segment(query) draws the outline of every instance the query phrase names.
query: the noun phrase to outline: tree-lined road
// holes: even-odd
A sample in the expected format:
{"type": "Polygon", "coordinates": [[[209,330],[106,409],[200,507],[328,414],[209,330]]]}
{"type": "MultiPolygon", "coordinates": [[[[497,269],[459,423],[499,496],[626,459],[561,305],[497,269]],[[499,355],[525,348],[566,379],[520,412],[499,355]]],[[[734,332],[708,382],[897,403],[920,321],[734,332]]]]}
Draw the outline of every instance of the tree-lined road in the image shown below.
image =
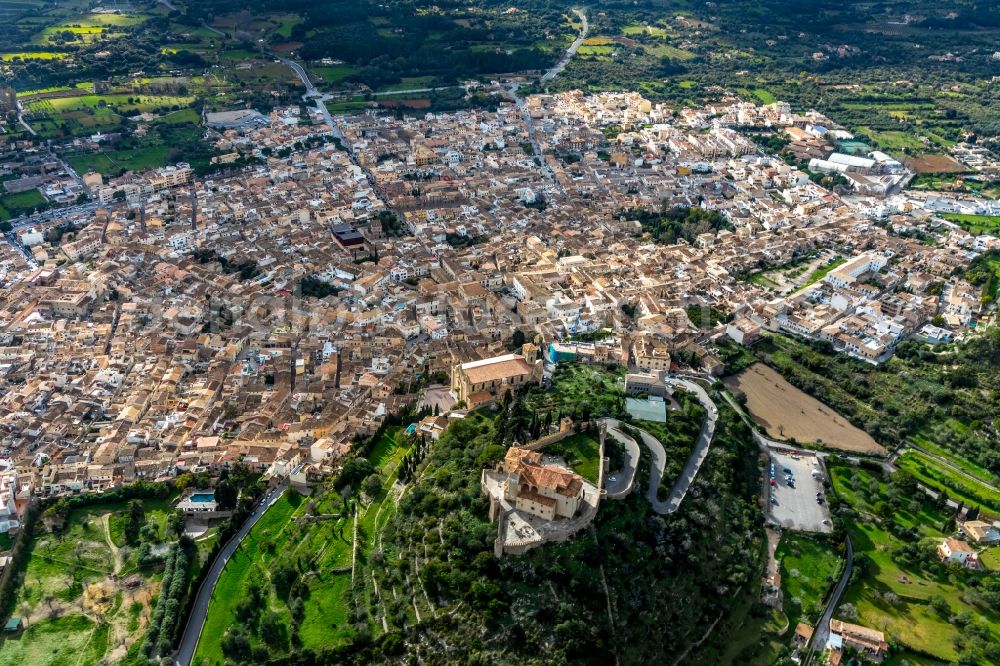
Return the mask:
{"type": "MultiPolygon", "coordinates": [[[[227,542],[211,565],[211,569],[199,588],[195,603],[187,622],[174,662],[175,666],[190,666],[197,649],[215,587],[228,561],[255,524],[285,491],[286,486],[281,486],[260,502],[251,515],[236,534],[227,542]]],[[[212,637],[213,640],[218,640],[222,637],[212,637]]]]}
{"type": "Polygon", "coordinates": [[[809,647],[809,653],[806,659],[806,663],[810,663],[812,655],[822,652],[826,647],[829,637],[829,628],[833,613],[837,606],[850,579],[853,567],[853,546],[849,536],[846,539],[846,555],[845,568],[836,588],[830,598],[819,623],[812,637],[809,647]]]}
{"type": "Polygon", "coordinates": [[[562,58],[549,70],[542,76],[541,80],[543,83],[553,79],[561,73],[586,38],[589,31],[589,26],[586,14],[580,9],[573,9],[573,11],[580,19],[582,24],[581,29],[577,37],[567,49],[562,58]]]}

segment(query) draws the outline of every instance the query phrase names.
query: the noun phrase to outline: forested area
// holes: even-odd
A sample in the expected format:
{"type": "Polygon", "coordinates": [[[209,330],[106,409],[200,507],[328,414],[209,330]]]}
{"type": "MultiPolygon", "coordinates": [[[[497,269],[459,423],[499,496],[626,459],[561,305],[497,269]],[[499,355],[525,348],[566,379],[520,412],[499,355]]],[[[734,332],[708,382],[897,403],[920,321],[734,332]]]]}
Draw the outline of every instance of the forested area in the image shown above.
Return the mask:
{"type": "MultiPolygon", "coordinates": [[[[522,557],[497,559],[492,555],[497,526],[488,522],[488,503],[479,486],[480,470],[499,461],[518,426],[508,421],[519,418],[515,400],[501,412],[479,411],[453,423],[417,466],[414,482],[384,533],[384,566],[391,582],[416,576],[438,611],[421,623],[377,636],[362,622],[353,641],[341,648],[319,654],[304,649],[289,656],[291,663],[404,663],[413,657],[438,664],[486,664],[500,661],[527,664],[608,664],[617,654],[623,663],[669,663],[698,638],[757,573],[760,537],[758,509],[753,498],[758,488],[757,452],[746,426],[728,410],[722,413],[711,452],[679,512],[668,517],[653,514],[639,487],[627,500],[603,502],[593,529],[563,544],[549,544],[522,557]]],[[[644,460],[637,478],[647,478],[648,460],[644,460]]]]}
{"type": "Polygon", "coordinates": [[[658,212],[639,209],[624,210],[619,213],[620,219],[640,222],[644,232],[649,232],[658,243],[672,245],[681,239],[693,244],[699,234],[734,228],[719,212],[695,207],[676,206],[669,208],[665,206],[658,212]]]}
{"type": "MultiPolygon", "coordinates": [[[[306,59],[335,58],[360,67],[361,71],[351,77],[374,88],[408,77],[434,75],[444,83],[454,83],[473,76],[547,68],[551,65],[567,42],[560,33],[570,33],[564,17],[567,8],[559,2],[540,0],[511,4],[492,1],[481,3],[449,3],[428,8],[412,0],[397,0],[393,2],[357,2],[350,0],[317,3],[306,0],[282,0],[266,3],[267,11],[293,12],[307,19],[292,29],[291,40],[304,43],[299,54],[306,59]]],[[[224,0],[213,0],[191,7],[194,15],[210,21],[213,17],[246,9],[246,4],[224,0]]]]}

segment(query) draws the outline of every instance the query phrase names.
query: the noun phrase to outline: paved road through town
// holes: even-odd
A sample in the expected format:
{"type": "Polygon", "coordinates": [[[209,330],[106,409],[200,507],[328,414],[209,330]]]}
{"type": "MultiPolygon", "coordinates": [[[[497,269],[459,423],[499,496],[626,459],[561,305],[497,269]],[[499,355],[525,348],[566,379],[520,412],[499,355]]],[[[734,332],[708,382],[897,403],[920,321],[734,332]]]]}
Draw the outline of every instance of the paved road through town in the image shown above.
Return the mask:
{"type": "MultiPolygon", "coordinates": [[[[226,544],[213,562],[209,573],[200,586],[195,602],[185,628],[174,662],[175,666],[189,666],[193,660],[207,615],[207,611],[216,585],[229,559],[255,524],[285,491],[286,486],[281,486],[260,502],[251,515],[236,534],[226,544]]],[[[213,637],[214,641],[221,637],[213,637]]]]}

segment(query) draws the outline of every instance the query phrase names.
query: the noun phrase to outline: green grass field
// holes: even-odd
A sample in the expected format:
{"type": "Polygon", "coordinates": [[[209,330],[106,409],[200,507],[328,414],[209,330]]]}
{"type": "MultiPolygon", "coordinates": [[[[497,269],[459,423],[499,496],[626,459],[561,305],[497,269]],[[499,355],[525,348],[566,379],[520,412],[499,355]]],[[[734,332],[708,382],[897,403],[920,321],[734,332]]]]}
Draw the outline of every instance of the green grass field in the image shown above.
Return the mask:
{"type": "Polygon", "coordinates": [[[980,553],[980,560],[986,569],[996,572],[1000,572],[1000,546],[993,546],[980,553]]]}
{"type": "MultiPolygon", "coordinates": [[[[61,533],[50,533],[40,523],[31,543],[22,585],[12,607],[14,614],[24,619],[26,628],[22,634],[4,637],[0,642],[0,666],[31,664],[58,666],[101,663],[117,645],[109,645],[109,635],[119,636],[126,648],[136,645],[144,632],[152,605],[150,596],[155,594],[161,575],[156,567],[140,566],[137,547],[125,548],[122,517],[127,509],[126,502],[94,505],[71,511],[61,533]],[[81,610],[85,587],[104,584],[108,596],[101,606],[81,610]],[[141,585],[127,588],[115,582],[138,575],[141,585]]],[[[149,545],[173,541],[166,531],[172,497],[142,500],[145,524],[155,526],[148,540],[149,545]]]]}
{"type": "Polygon", "coordinates": [[[303,22],[303,18],[295,14],[284,14],[286,15],[275,16],[270,19],[276,21],[278,25],[273,31],[274,35],[283,39],[287,39],[291,37],[292,30],[297,25],[303,22]]]}
{"type": "Polygon", "coordinates": [[[950,497],[964,502],[969,505],[977,505],[993,514],[1000,513],[1000,493],[990,487],[970,479],[920,452],[911,450],[906,452],[897,460],[897,465],[931,488],[947,492],[950,497]]]}
{"type": "Polygon", "coordinates": [[[195,662],[207,664],[218,664],[224,662],[219,640],[236,621],[236,608],[250,580],[255,565],[266,568],[264,556],[277,540],[283,539],[290,518],[301,502],[301,496],[292,501],[286,493],[271,506],[254,526],[227,563],[219,579],[210,603],[210,609],[201,635],[206,638],[199,643],[195,662]]]}
{"type": "Polygon", "coordinates": [[[836,497],[850,505],[860,516],[850,518],[846,524],[855,549],[856,565],[862,573],[847,588],[842,603],[854,604],[858,612],[858,623],[884,631],[889,640],[946,662],[954,661],[959,653],[955,643],[962,631],[949,617],[962,611],[969,611],[983,623],[995,640],[1000,639],[1000,614],[972,604],[965,599],[968,578],[949,574],[940,564],[929,569],[907,564],[896,553],[904,544],[886,527],[886,511],[891,512],[891,519],[898,527],[915,535],[921,548],[931,548],[946,535],[940,531],[951,515],[938,508],[928,499],[917,501],[916,510],[904,509],[894,513],[887,508],[891,490],[885,478],[867,470],[843,466],[833,466],[828,470],[836,497]],[[950,610],[945,617],[930,607],[930,600],[937,597],[944,599],[950,610]],[[872,522],[868,516],[882,516],[882,526],[872,522]]]}
{"type": "Polygon", "coordinates": [[[597,483],[600,463],[599,453],[600,449],[600,443],[596,438],[586,433],[577,433],[561,441],[544,448],[543,453],[562,456],[573,470],[592,483],[597,483]]]}
{"type": "Polygon", "coordinates": [[[58,113],[88,109],[92,110],[108,107],[120,112],[130,111],[151,112],[160,109],[170,109],[175,106],[180,107],[188,107],[197,99],[193,96],[147,95],[138,94],[134,95],[115,94],[117,95],[88,94],[71,97],[56,97],[29,102],[28,109],[31,113],[58,113]]]}
{"type": "MultiPolygon", "coordinates": [[[[916,445],[940,458],[944,459],[973,476],[985,482],[992,483],[994,475],[987,469],[950,451],[921,435],[915,434],[910,437],[916,445]]],[[[968,432],[968,426],[954,419],[949,419],[946,425],[963,433],[968,432]]]]}
{"type": "Polygon", "coordinates": [[[337,83],[361,70],[357,68],[349,65],[336,65],[334,66],[309,67],[309,72],[314,75],[321,77],[324,82],[330,84],[337,83]]]}
{"type": "Polygon", "coordinates": [[[36,190],[30,190],[25,192],[5,195],[0,198],[0,221],[27,214],[45,207],[47,203],[44,197],[36,190]]]}
{"type": "Polygon", "coordinates": [[[617,413],[624,398],[624,371],[620,368],[608,368],[604,366],[560,362],[556,368],[550,389],[546,391],[533,389],[525,399],[526,404],[530,410],[541,414],[547,411],[558,411],[563,415],[568,415],[585,407],[597,416],[617,413]]]}
{"type": "Polygon", "coordinates": [[[821,280],[832,271],[847,262],[843,257],[836,257],[832,261],[817,269],[810,275],[804,286],[809,286],[821,280]]]}
{"type": "MultiPolygon", "coordinates": [[[[269,600],[268,605],[288,627],[291,623],[291,616],[285,600],[280,599],[269,584],[271,573],[281,564],[301,563],[309,569],[308,584],[299,634],[303,647],[315,649],[335,647],[347,641],[357,632],[350,617],[354,604],[351,597],[364,599],[366,604],[375,604],[371,580],[375,565],[369,563],[369,556],[380,545],[380,534],[395,513],[396,501],[391,492],[400,461],[409,450],[410,440],[402,435],[402,427],[388,430],[373,448],[369,458],[384,478],[382,490],[369,504],[363,504],[357,495],[345,514],[342,497],[333,490],[318,489],[315,499],[297,498],[290,502],[287,494],[275,503],[254,527],[226,566],[213,597],[203,635],[220,637],[237,624],[236,609],[251,582],[263,583],[269,600]],[[354,507],[357,511],[357,574],[352,585],[352,564],[354,549],[354,507]],[[310,523],[300,522],[311,506],[317,513],[326,514],[330,518],[310,523]]],[[[223,664],[223,655],[217,639],[200,643],[195,662],[203,666],[223,664]]],[[[372,624],[372,631],[380,631],[380,624],[372,624]]]]}
{"type": "Polygon", "coordinates": [[[772,93],[765,89],[761,88],[757,88],[752,90],[753,94],[759,99],[762,104],[772,104],[778,100],[772,93]]]}
{"type": "Polygon", "coordinates": [[[5,637],[0,644],[0,666],[76,666],[80,664],[97,664],[106,654],[108,647],[108,624],[100,625],[81,615],[68,615],[28,626],[20,635],[5,637]]]}
{"type": "Polygon", "coordinates": [[[981,234],[1000,235],[1000,216],[990,216],[966,214],[946,213],[942,213],[941,217],[957,224],[971,233],[976,234],[981,234]]]}
{"type": "Polygon", "coordinates": [[[407,91],[405,90],[433,87],[437,84],[437,78],[434,76],[421,76],[419,77],[406,77],[402,78],[401,82],[387,85],[379,88],[379,92],[407,91]]]}
{"type": "Polygon", "coordinates": [[[170,146],[149,146],[132,150],[79,153],[67,156],[67,160],[78,174],[82,174],[92,170],[103,175],[114,176],[129,170],[138,171],[164,166],[170,150],[170,146]]]}
{"type": "Polygon", "coordinates": [[[833,545],[810,537],[789,532],[783,535],[776,552],[780,567],[784,600],[783,608],[791,626],[795,627],[800,620],[814,625],[821,613],[826,596],[838,577],[843,564],[843,558],[833,545]]]}
{"type": "Polygon", "coordinates": [[[697,57],[695,53],[666,44],[656,44],[652,45],[642,44],[643,48],[650,54],[659,57],[666,57],[671,59],[684,61],[693,59],[697,57]]]}
{"type": "Polygon", "coordinates": [[[946,600],[953,613],[967,610],[979,616],[989,627],[996,640],[1000,640],[1000,616],[964,602],[962,594],[964,585],[945,576],[935,577],[914,568],[900,566],[893,558],[890,550],[900,543],[887,532],[870,523],[853,524],[849,530],[856,551],[864,552],[868,559],[870,572],[849,587],[842,601],[856,605],[859,616],[858,623],[885,631],[887,635],[905,645],[948,661],[956,660],[958,654],[954,642],[962,630],[929,607],[931,597],[940,597],[946,600]],[[893,592],[901,601],[894,604],[886,601],[884,592],[893,592]]]}
{"type": "Polygon", "coordinates": [[[667,36],[668,32],[664,28],[645,24],[636,23],[625,26],[622,30],[622,34],[629,36],[639,36],[646,35],[663,38],[667,36]]]}
{"type": "Polygon", "coordinates": [[[907,132],[895,130],[883,131],[876,131],[869,127],[858,127],[858,132],[877,144],[883,151],[900,151],[906,148],[917,150],[923,149],[925,144],[914,134],[907,132]]]}

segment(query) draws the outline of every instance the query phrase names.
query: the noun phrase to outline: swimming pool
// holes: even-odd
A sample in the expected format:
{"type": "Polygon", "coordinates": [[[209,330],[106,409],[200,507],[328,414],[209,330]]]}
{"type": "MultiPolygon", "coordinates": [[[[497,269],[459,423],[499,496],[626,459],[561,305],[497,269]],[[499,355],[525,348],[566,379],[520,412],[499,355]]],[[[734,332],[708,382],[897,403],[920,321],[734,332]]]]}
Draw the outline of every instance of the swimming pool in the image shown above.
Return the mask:
{"type": "Polygon", "coordinates": [[[417,424],[413,423],[415,424],[411,424],[405,429],[406,434],[413,434],[417,428],[417,424]]]}
{"type": "Polygon", "coordinates": [[[214,493],[194,493],[189,499],[189,501],[197,503],[204,503],[215,502],[214,493]]]}

